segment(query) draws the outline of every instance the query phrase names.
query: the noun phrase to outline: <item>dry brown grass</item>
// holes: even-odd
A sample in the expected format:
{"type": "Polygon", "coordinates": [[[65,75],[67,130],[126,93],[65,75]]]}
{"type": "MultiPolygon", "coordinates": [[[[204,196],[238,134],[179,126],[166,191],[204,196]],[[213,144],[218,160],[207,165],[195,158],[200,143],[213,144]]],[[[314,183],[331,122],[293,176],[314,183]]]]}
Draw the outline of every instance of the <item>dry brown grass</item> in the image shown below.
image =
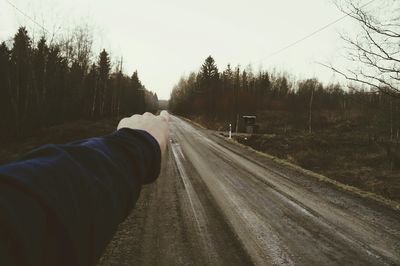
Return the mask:
{"type": "Polygon", "coordinates": [[[30,136],[0,144],[2,148],[0,150],[0,164],[4,164],[18,159],[25,154],[36,147],[50,143],[60,144],[82,139],[109,134],[115,130],[118,122],[118,118],[110,118],[97,121],[83,120],[75,121],[42,129],[30,136]]]}
{"type": "Polygon", "coordinates": [[[321,133],[312,135],[297,133],[282,135],[259,135],[244,139],[239,138],[238,141],[255,149],[272,155],[297,165],[305,169],[321,174],[346,185],[353,186],[388,198],[393,200],[400,201],[400,170],[392,168],[384,149],[375,143],[360,139],[357,134],[329,133],[321,133]]]}

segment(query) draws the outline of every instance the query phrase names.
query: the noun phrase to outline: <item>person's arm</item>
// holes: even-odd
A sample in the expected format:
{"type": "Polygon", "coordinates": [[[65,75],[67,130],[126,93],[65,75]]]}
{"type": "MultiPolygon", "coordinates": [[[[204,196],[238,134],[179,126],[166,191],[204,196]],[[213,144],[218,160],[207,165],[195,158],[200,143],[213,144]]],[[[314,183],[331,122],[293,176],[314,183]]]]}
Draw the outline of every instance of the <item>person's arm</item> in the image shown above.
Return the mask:
{"type": "Polygon", "coordinates": [[[129,213],[138,198],[141,185],[155,180],[159,173],[162,153],[166,147],[168,133],[168,117],[165,113],[158,117],[149,114],[123,119],[118,127],[119,130],[108,136],[84,140],[62,145],[45,145],[31,152],[20,161],[0,167],[0,265],[94,265],[113,235],[117,227],[129,213]]]}

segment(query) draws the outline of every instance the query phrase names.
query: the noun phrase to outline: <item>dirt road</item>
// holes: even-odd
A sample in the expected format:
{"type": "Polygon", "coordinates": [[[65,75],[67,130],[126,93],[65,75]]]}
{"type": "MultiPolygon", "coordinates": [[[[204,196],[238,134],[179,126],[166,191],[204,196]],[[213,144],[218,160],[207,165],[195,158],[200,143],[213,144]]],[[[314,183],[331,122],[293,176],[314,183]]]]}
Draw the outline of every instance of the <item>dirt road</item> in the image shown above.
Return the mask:
{"type": "Polygon", "coordinates": [[[194,126],[174,116],[171,122],[171,144],[158,181],[144,188],[133,212],[121,226],[98,265],[322,265],[400,265],[400,213],[376,202],[339,189],[293,169],[282,166],[263,156],[225,140],[211,132],[194,126]]]}

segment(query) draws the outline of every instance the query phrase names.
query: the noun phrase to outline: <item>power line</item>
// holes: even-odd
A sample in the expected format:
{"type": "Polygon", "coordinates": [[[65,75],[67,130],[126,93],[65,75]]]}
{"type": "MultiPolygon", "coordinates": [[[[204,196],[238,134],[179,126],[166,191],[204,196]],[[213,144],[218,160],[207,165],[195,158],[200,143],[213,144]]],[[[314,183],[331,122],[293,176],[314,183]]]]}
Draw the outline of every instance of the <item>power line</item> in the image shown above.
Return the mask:
{"type": "MultiPolygon", "coordinates": [[[[331,26],[350,16],[351,13],[348,13],[329,23],[309,34],[299,39],[280,49],[257,61],[261,62],[270,58],[288,49],[309,38],[313,36],[331,26]]],[[[42,29],[47,33],[51,32],[48,30],[34,19],[16,6],[11,2],[8,0],[3,0],[5,1],[16,10],[31,21],[42,29]]],[[[377,0],[371,0],[359,8],[363,8],[367,6],[376,1],[377,0]]]]}
{"type": "Polygon", "coordinates": [[[27,18],[36,25],[40,27],[42,29],[47,33],[50,34],[50,31],[45,28],[44,26],[39,23],[34,19],[28,15],[23,11],[16,6],[11,2],[9,0],[5,0],[5,2],[6,2],[21,14],[27,18]]]}
{"type": "MultiPolygon", "coordinates": [[[[261,62],[270,58],[290,48],[307,39],[313,36],[331,26],[346,18],[352,14],[350,13],[346,13],[346,14],[316,30],[313,32],[299,39],[280,49],[270,54],[264,58],[261,59],[257,62],[261,62]]],[[[360,7],[361,8],[363,8],[369,5],[375,1],[377,0],[372,0],[368,2],[360,7]]]]}

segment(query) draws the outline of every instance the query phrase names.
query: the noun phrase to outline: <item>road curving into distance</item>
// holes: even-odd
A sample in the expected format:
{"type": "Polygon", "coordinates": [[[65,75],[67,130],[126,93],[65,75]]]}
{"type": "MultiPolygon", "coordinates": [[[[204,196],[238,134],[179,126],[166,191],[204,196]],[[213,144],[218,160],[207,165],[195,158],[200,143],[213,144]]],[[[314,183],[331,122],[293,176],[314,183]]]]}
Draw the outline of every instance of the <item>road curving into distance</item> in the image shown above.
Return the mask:
{"type": "Polygon", "coordinates": [[[266,157],[224,139],[213,132],[199,128],[177,117],[172,116],[170,129],[171,143],[159,178],[156,183],[143,188],[140,198],[133,212],[121,226],[99,261],[99,265],[400,265],[400,212],[374,201],[337,188],[294,169],[281,165],[266,157]]]}

